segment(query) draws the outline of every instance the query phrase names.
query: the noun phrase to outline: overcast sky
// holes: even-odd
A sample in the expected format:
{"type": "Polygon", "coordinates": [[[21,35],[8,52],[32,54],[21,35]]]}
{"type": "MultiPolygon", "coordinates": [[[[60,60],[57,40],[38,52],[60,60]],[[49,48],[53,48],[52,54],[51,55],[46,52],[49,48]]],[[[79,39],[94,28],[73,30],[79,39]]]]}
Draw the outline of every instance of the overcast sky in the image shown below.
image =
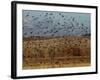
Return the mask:
{"type": "Polygon", "coordinates": [[[37,36],[66,36],[73,35],[77,36],[86,34],[90,34],[91,30],[90,32],[91,21],[90,23],[91,18],[91,14],[89,13],[77,13],[69,12],[65,12],[45,11],[27,10],[23,10],[22,17],[23,15],[23,35],[24,37],[37,36]]]}

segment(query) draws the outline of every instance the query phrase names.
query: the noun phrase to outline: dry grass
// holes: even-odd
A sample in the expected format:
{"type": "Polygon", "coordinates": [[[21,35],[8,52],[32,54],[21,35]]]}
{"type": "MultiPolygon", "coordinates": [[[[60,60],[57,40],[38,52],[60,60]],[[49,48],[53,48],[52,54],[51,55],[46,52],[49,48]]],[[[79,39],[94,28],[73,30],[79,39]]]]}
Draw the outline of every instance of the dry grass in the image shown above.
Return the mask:
{"type": "Polygon", "coordinates": [[[34,69],[39,68],[37,69],[42,68],[49,68],[64,67],[68,67],[85,66],[90,66],[90,52],[91,54],[90,45],[90,39],[88,38],[76,36],[66,36],[68,37],[54,38],[42,39],[38,39],[30,38],[24,39],[23,44],[23,69],[34,69]]]}

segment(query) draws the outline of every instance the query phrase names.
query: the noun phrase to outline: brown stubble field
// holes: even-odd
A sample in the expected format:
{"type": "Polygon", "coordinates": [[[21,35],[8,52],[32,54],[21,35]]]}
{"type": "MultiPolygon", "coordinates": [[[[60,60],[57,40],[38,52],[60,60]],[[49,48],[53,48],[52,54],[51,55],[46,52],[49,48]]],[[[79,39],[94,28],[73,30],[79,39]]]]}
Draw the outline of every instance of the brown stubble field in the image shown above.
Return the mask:
{"type": "Polygon", "coordinates": [[[91,43],[90,38],[79,36],[68,36],[64,37],[50,38],[44,38],[46,39],[42,38],[41,39],[37,38],[33,39],[35,38],[30,38],[24,39],[23,37],[23,62],[22,66],[23,64],[23,69],[35,69],[50,68],[54,68],[71,67],[79,67],[90,66],[91,64],[91,58],[90,60],[91,53],[90,55],[91,51],[90,45],[91,47],[90,41],[91,43]]]}

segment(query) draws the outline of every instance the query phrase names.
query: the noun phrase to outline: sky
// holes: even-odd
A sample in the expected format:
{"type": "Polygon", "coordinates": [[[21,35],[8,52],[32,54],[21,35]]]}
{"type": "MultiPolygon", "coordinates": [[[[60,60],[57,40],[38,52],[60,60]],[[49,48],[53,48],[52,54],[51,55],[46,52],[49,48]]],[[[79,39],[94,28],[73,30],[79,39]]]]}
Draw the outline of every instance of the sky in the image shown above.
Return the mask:
{"type": "Polygon", "coordinates": [[[23,10],[22,13],[22,17],[23,35],[24,37],[37,36],[54,36],[52,37],[61,36],[79,36],[87,34],[90,34],[91,30],[91,20],[90,22],[91,18],[91,14],[89,13],[83,13],[67,12],[62,12],[58,11],[60,12],[54,11],[45,11],[29,10],[23,10]]]}

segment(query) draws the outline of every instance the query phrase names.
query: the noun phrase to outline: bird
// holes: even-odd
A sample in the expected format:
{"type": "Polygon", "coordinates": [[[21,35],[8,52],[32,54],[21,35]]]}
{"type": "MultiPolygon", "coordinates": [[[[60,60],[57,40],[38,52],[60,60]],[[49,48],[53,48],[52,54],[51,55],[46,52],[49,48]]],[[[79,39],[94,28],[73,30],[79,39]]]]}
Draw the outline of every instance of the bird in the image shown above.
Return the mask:
{"type": "Polygon", "coordinates": [[[25,16],[28,17],[30,15],[28,14],[25,16]]]}

